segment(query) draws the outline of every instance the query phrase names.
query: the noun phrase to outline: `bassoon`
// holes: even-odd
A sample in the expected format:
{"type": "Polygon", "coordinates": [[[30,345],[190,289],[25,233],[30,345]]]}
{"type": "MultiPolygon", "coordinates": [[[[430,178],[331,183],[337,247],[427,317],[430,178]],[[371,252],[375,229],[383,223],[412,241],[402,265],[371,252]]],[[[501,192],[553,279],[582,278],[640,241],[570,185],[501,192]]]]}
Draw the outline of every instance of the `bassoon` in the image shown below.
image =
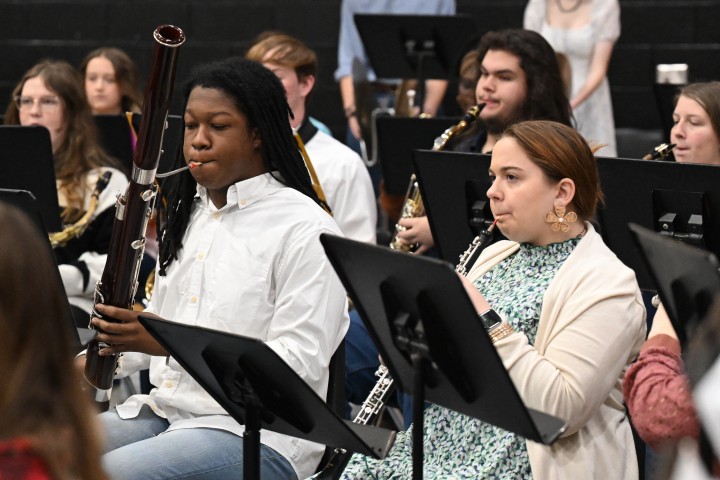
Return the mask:
{"type": "MultiPolygon", "coordinates": [[[[101,278],[95,287],[94,304],[103,304],[127,309],[131,307],[137,290],[139,270],[145,247],[145,233],[152,211],[157,190],[155,177],[162,149],[162,142],[172,95],[179,47],[185,42],[185,33],[174,25],[160,25],[153,32],[155,44],[151,69],[145,91],[141,122],[133,162],[130,181],[125,193],[118,197],[107,259],[101,278]]],[[[106,403],[109,399],[119,355],[99,356],[99,350],[108,346],[94,339],[88,346],[86,355],[85,376],[88,382],[96,388],[96,401],[106,403]]],[[[103,319],[94,306],[92,315],[103,319]]]]}

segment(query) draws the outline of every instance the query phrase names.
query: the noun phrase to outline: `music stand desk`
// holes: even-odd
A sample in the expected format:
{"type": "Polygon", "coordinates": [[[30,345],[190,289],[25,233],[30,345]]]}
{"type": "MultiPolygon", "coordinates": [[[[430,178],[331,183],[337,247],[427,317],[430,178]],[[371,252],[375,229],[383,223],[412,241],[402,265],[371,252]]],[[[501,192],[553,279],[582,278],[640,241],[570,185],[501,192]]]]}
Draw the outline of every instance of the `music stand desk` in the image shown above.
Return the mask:
{"type": "Polygon", "coordinates": [[[391,446],[395,432],[342,419],[269,347],[261,340],[200,327],[181,324],[167,320],[140,316],[140,321],[147,330],[234,419],[245,426],[244,446],[247,462],[245,467],[251,469],[245,480],[259,478],[259,470],[251,470],[259,466],[259,446],[260,428],[364,454],[376,458],[383,458],[391,446]]]}
{"type": "MultiPolygon", "coordinates": [[[[421,405],[424,399],[513,432],[527,439],[546,444],[552,443],[566,428],[565,422],[555,417],[527,408],[522,401],[490,338],[482,325],[460,280],[451,265],[441,260],[399,253],[389,249],[326,234],[320,237],[328,257],[353,301],[383,359],[403,390],[413,392],[415,404],[421,405]],[[417,355],[425,356],[424,371],[419,374],[425,385],[418,385],[417,355]]],[[[414,415],[415,430],[422,430],[422,408],[418,417],[414,415]]]]}
{"type": "Polygon", "coordinates": [[[389,195],[405,195],[413,172],[412,159],[414,149],[428,149],[432,147],[435,139],[439,136],[449,127],[457,123],[458,119],[449,117],[440,117],[424,119],[409,117],[380,116],[376,119],[378,154],[383,175],[385,190],[389,195]]]}
{"type": "MultiPolygon", "coordinates": [[[[133,160],[133,150],[130,127],[125,113],[116,115],[95,115],[94,120],[98,129],[101,143],[106,153],[120,161],[128,173],[132,170],[133,160]]],[[[183,137],[183,118],[177,115],[167,115],[167,127],[164,133],[163,142],[163,147],[158,166],[158,173],[166,172],[173,169],[177,152],[180,148],[183,137]]],[[[140,130],[141,114],[133,112],[131,121],[136,132],[140,130]]]]}
{"type": "Polygon", "coordinates": [[[431,15],[355,14],[354,20],[368,59],[378,78],[448,79],[456,75],[460,57],[465,53],[469,37],[477,30],[474,21],[469,15],[431,15]]]}
{"type": "Polygon", "coordinates": [[[418,79],[417,102],[421,109],[424,104],[425,92],[424,80],[429,79],[447,79],[457,75],[460,58],[467,49],[467,41],[476,31],[474,20],[469,15],[403,15],[381,14],[354,14],[354,20],[370,63],[378,78],[389,78],[418,79]]]}
{"type": "Polygon", "coordinates": [[[683,346],[691,336],[698,325],[704,318],[715,297],[720,291],[720,279],[718,259],[713,253],[684,243],[635,224],[630,223],[628,227],[642,259],[655,283],[660,297],[681,343],[683,346]]]}
{"type": "MultiPolygon", "coordinates": [[[[490,225],[493,219],[486,193],[491,184],[488,173],[491,156],[487,154],[466,153],[443,151],[416,150],[413,154],[413,162],[434,242],[440,258],[455,264],[460,256],[479,232],[490,225]],[[477,201],[484,204],[480,211],[473,212],[477,201]],[[470,225],[471,217],[479,225],[470,225]]],[[[501,237],[497,231],[496,238],[501,237]]]]}
{"type": "Polygon", "coordinates": [[[679,225],[687,222],[691,214],[702,214],[703,222],[701,227],[704,247],[720,257],[720,174],[720,168],[710,165],[617,158],[597,157],[597,163],[604,200],[597,213],[601,234],[606,245],[617,255],[620,260],[635,271],[641,289],[654,289],[655,285],[642,260],[638,257],[634,241],[627,226],[630,222],[655,231],[663,229],[660,220],[664,213],[675,213],[679,225]]]}
{"type": "Polygon", "coordinates": [[[34,197],[41,215],[44,226],[48,232],[56,232],[61,230],[60,214],[53,157],[49,131],[45,127],[37,126],[26,126],[4,125],[0,127],[0,162],[3,172],[0,176],[0,188],[31,191],[34,197]]]}
{"type": "MultiPolygon", "coordinates": [[[[46,246],[48,255],[54,260],[55,258],[41,214],[36,201],[32,193],[25,190],[0,189],[0,203],[6,203],[13,206],[23,212],[35,227],[37,231],[45,241],[43,242],[46,246]]],[[[72,338],[75,342],[78,351],[86,347],[89,342],[94,339],[97,333],[96,330],[88,328],[76,328],[73,316],[59,271],[55,267],[56,277],[56,287],[62,294],[62,298],[65,299],[65,304],[62,312],[58,312],[60,317],[64,317],[65,322],[70,325],[72,338]]]]}

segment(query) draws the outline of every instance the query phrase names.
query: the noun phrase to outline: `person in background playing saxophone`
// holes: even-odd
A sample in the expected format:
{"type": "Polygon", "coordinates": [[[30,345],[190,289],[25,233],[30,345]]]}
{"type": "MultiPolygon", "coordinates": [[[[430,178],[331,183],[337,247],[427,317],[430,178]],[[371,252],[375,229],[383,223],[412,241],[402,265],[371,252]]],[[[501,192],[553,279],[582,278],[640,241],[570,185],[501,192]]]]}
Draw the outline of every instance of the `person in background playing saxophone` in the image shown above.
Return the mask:
{"type": "MultiPolygon", "coordinates": [[[[623,383],[628,409],[639,436],[652,448],[658,452],[676,445],[684,438],[699,438],[699,424],[690,386],[682,356],[680,341],[664,308],[660,305],[653,317],[650,332],[637,360],[629,369],[623,383]]],[[[711,82],[690,84],[680,89],[673,114],[674,125],[671,130],[671,141],[675,146],[673,153],[677,162],[720,165],[720,82],[711,82]]]]}
{"type": "Polygon", "coordinates": [[[673,126],[671,130],[671,143],[676,145],[672,152],[676,161],[685,163],[720,164],[720,81],[690,84],[682,88],[678,95],[673,115],[673,126]]]}
{"type": "Polygon", "coordinates": [[[74,224],[90,209],[92,194],[100,177],[108,172],[112,174],[108,184],[100,194],[89,224],[80,237],[69,239],[65,244],[55,248],[55,254],[59,264],[64,286],[71,303],[85,312],[76,319],[78,326],[86,327],[92,305],[92,298],[95,285],[103,271],[108,249],[115,210],[116,195],[123,192],[129,183],[119,162],[109,157],[100,146],[96,129],[83,89],[83,81],[76,69],[66,62],[55,60],[44,60],[30,68],[23,76],[12,92],[12,99],[5,114],[4,121],[6,125],[41,125],[49,130],[55,166],[59,204],[62,209],[62,220],[64,225],[74,224]]]}
{"type": "MultiPolygon", "coordinates": [[[[480,74],[475,90],[477,102],[485,105],[477,120],[469,129],[448,142],[444,150],[468,152],[489,153],[500,135],[507,127],[520,121],[541,119],[554,121],[570,126],[572,115],[555,53],[546,40],[536,32],[519,29],[508,29],[484,34],[477,49],[480,74]]],[[[427,217],[400,219],[398,237],[401,242],[409,245],[420,244],[415,254],[422,254],[434,245],[427,217]]]]}
{"type": "MultiPolygon", "coordinates": [[[[636,356],[645,336],[645,309],[634,273],[611,252],[590,222],[602,197],[594,152],[578,132],[560,123],[540,120],[516,123],[507,128],[494,145],[489,173],[492,183],[487,193],[498,229],[510,240],[497,242],[484,250],[466,277],[460,277],[483,325],[526,406],[566,420],[569,428],[550,446],[524,440],[515,434],[434,404],[425,409],[424,432],[424,473],[428,479],[593,479],[638,479],[638,466],[630,424],[626,414],[620,385],[625,371],[636,356]]],[[[355,454],[343,474],[343,480],[411,478],[412,427],[406,432],[400,432],[388,456],[379,461],[355,454]]]]}
{"type": "MultiPolygon", "coordinates": [[[[322,207],[288,123],[289,110],[283,86],[277,76],[260,64],[240,57],[197,66],[183,89],[184,137],[178,160],[197,166],[174,176],[167,205],[153,296],[145,314],[260,339],[266,342],[323,399],[327,393],[330,360],[345,334],[348,322],[346,293],[318,241],[321,233],[341,235],[339,227],[322,207]]],[[[93,318],[92,325],[100,330],[98,340],[109,345],[99,351],[100,355],[124,353],[119,364],[118,378],[148,367],[153,388],[149,395],[136,395],[99,416],[107,438],[103,464],[114,480],[143,480],[150,478],[243,479],[243,426],[233,419],[138,322],[139,312],[98,304],[97,311],[119,323],[93,318]]],[[[324,447],[317,444],[265,430],[261,431],[260,464],[263,479],[288,480],[310,476],[318,466],[324,447]]]]}
{"type": "Polygon", "coordinates": [[[376,240],[376,227],[377,215],[376,204],[369,174],[359,155],[330,135],[322,132],[310,121],[307,112],[307,102],[312,92],[318,73],[317,55],[299,39],[280,32],[273,32],[261,35],[261,40],[251,46],[245,58],[259,62],[276,74],[283,84],[292,113],[290,123],[294,133],[299,134],[314,167],[334,218],[346,238],[374,244],[376,240]]]}

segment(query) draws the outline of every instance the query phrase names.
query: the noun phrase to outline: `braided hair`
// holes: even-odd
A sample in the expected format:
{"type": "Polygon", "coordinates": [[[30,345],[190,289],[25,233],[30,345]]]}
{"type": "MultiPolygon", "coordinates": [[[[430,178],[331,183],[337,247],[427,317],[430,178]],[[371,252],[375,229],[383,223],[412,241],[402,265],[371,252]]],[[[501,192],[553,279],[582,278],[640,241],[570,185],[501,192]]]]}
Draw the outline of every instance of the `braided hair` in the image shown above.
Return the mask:
{"type": "MultiPolygon", "coordinates": [[[[183,112],[186,107],[190,94],[194,88],[200,87],[220,90],[233,99],[236,107],[247,119],[248,127],[257,129],[261,139],[261,153],[266,170],[279,181],[311,198],[320,206],[325,207],[313,188],[307,168],[293,136],[288,118],[293,113],[287,103],[284,87],[275,74],[256,62],[237,57],[202,65],[193,70],[183,90],[183,112]],[[275,176],[274,171],[279,172],[279,177],[275,176]]],[[[159,222],[160,230],[159,274],[164,276],[170,263],[178,257],[178,253],[182,247],[182,239],[188,224],[197,185],[189,171],[185,171],[163,184],[164,191],[169,192],[163,221],[159,222]]],[[[185,165],[183,148],[179,148],[176,164],[185,165]]]]}

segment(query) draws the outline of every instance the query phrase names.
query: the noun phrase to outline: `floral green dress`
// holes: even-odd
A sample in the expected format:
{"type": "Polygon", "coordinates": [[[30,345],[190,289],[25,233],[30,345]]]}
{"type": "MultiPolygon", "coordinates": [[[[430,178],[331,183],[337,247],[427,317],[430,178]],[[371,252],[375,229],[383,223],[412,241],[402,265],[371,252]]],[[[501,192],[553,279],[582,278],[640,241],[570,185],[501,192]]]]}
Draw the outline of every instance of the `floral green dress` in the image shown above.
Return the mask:
{"type": "MultiPolygon", "coordinates": [[[[445,479],[532,479],[529,459],[524,439],[502,429],[432,403],[424,411],[424,479],[445,479]]],[[[563,242],[541,247],[523,243],[516,253],[505,259],[476,281],[476,285],[496,311],[501,313],[514,330],[525,333],[530,344],[534,344],[544,294],[557,271],[578,243],[580,239],[573,239],[563,242]]],[[[399,432],[395,444],[385,459],[378,461],[362,455],[354,455],[342,476],[344,480],[387,479],[407,479],[412,477],[412,425],[407,432],[399,432]]]]}

